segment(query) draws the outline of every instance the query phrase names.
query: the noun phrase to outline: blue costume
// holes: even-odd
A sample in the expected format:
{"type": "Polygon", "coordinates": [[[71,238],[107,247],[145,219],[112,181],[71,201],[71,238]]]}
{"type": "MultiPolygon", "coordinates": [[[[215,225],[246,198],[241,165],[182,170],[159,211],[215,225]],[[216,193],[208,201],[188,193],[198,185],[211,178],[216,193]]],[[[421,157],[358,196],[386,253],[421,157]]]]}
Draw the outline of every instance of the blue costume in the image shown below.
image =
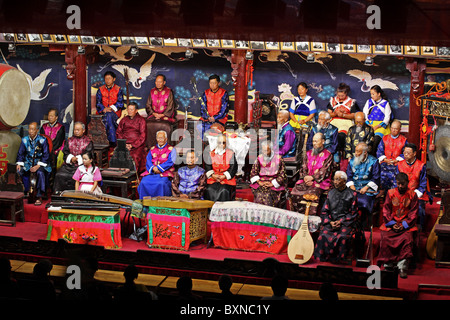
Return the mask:
{"type": "Polygon", "coordinates": [[[376,103],[373,99],[369,99],[366,103],[365,107],[364,107],[363,111],[366,117],[366,123],[372,126],[381,125],[381,127],[375,131],[375,135],[376,135],[382,138],[385,135],[390,133],[388,126],[392,117],[392,113],[390,105],[388,101],[383,99],[377,102],[376,103]]]}
{"type": "Polygon", "coordinates": [[[185,194],[189,196],[189,198],[202,199],[203,197],[203,193],[206,187],[206,173],[204,169],[198,166],[191,168],[184,166],[179,169],[175,174],[174,178],[172,182],[172,194],[175,196],[180,196],[181,194],[185,194]]]}
{"type": "MultiPolygon", "coordinates": [[[[306,118],[312,114],[317,114],[315,102],[313,98],[307,95],[306,95],[304,99],[300,97],[296,97],[293,99],[289,109],[289,112],[293,114],[298,121],[302,120],[306,118]]],[[[290,121],[290,125],[295,128],[300,128],[299,124],[291,119],[290,121]]],[[[310,121],[315,121],[314,116],[310,121]]],[[[302,125],[305,126],[307,125],[302,125]]]]}
{"type": "Polygon", "coordinates": [[[308,137],[306,147],[307,152],[313,148],[312,141],[315,134],[321,132],[324,136],[325,140],[324,144],[324,148],[328,150],[333,156],[334,163],[339,163],[340,159],[339,152],[337,152],[338,140],[338,128],[331,124],[327,124],[329,125],[325,128],[318,129],[318,125],[313,126],[310,131],[308,137]]]}
{"type": "Polygon", "coordinates": [[[174,161],[176,158],[176,152],[174,148],[166,143],[163,147],[157,145],[152,147],[148,153],[146,160],[146,171],[142,174],[143,178],[140,183],[138,188],[139,198],[142,199],[147,196],[155,197],[160,196],[170,196],[172,195],[170,178],[172,180],[174,173],[174,161]],[[153,171],[153,167],[157,167],[161,173],[156,173],[153,171]]]}
{"type": "Polygon", "coordinates": [[[297,136],[294,128],[289,124],[291,123],[286,122],[281,129],[278,134],[278,153],[284,158],[295,157],[296,153],[297,140],[297,136]]]}
{"type": "Polygon", "coordinates": [[[31,140],[29,136],[23,137],[18,152],[16,164],[20,165],[21,167],[19,174],[22,178],[24,186],[25,192],[28,192],[30,187],[30,169],[35,165],[40,165],[40,168],[36,172],[37,178],[36,191],[36,195],[39,199],[44,194],[45,194],[48,176],[51,171],[49,148],[48,143],[46,138],[38,134],[37,134],[35,138],[31,140]],[[34,164],[33,163],[33,157],[35,154],[34,164]]]}
{"type": "Polygon", "coordinates": [[[401,161],[404,161],[403,151],[407,141],[406,137],[400,134],[396,137],[392,137],[392,133],[383,137],[378,146],[377,151],[377,157],[381,165],[381,188],[385,190],[393,189],[393,186],[397,169],[397,165],[392,165],[382,161],[385,159],[401,161]]]}
{"type": "Polygon", "coordinates": [[[372,212],[373,204],[375,197],[378,193],[381,171],[378,159],[369,154],[366,159],[366,160],[357,165],[354,164],[355,158],[350,159],[347,169],[347,175],[348,179],[347,186],[351,187],[353,184],[357,192],[366,186],[370,186],[368,190],[365,194],[357,194],[358,208],[367,210],[368,212],[372,212]]]}

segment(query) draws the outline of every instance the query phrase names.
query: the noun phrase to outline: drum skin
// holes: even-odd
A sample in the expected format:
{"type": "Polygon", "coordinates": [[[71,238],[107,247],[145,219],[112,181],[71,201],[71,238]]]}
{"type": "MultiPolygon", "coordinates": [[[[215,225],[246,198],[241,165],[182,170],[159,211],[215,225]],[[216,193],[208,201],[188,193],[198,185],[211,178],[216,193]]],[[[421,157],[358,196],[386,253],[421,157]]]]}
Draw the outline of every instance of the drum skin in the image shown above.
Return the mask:
{"type": "Polygon", "coordinates": [[[20,146],[21,140],[20,136],[13,132],[9,131],[0,131],[0,161],[5,161],[9,163],[15,163],[16,161],[18,151],[20,146]]]}
{"type": "Polygon", "coordinates": [[[0,64],[0,130],[9,130],[22,124],[28,114],[31,99],[30,86],[26,77],[23,73],[15,68],[5,64],[0,64]]]}

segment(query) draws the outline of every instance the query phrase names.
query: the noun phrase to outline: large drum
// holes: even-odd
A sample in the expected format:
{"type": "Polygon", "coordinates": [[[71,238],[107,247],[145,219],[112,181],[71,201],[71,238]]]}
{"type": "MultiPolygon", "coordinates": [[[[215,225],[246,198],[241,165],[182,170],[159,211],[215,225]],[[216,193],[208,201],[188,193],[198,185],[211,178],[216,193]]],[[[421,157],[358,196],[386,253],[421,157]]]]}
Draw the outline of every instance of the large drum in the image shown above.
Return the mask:
{"type": "Polygon", "coordinates": [[[20,146],[21,140],[20,136],[10,131],[0,131],[0,176],[6,173],[7,163],[15,163],[18,151],[20,146]]]}
{"type": "Polygon", "coordinates": [[[30,85],[25,75],[20,71],[15,68],[5,64],[0,64],[0,130],[8,130],[18,126],[23,123],[28,113],[31,99],[30,90],[30,85]]]}

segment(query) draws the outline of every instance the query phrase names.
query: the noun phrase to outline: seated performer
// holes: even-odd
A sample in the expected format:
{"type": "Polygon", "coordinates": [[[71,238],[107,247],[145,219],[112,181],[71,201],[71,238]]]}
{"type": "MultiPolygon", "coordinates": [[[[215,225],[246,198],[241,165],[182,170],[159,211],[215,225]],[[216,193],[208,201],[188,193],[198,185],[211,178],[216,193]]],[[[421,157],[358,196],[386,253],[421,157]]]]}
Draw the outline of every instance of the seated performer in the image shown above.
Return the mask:
{"type": "Polygon", "coordinates": [[[174,175],[172,182],[172,196],[177,197],[195,199],[202,199],[204,191],[206,187],[206,175],[205,170],[197,165],[198,158],[197,158],[194,150],[189,150],[186,154],[186,166],[181,167],[174,175]]]}
{"type": "Polygon", "coordinates": [[[168,144],[167,133],[162,130],[157,132],[156,136],[157,144],[150,148],[146,160],[146,171],[141,175],[143,177],[138,187],[139,198],[142,199],[147,196],[155,197],[160,196],[170,196],[172,195],[170,178],[172,180],[174,173],[174,162],[176,158],[176,152],[174,148],[168,144]]]}
{"type": "Polygon", "coordinates": [[[302,82],[297,85],[297,91],[299,95],[293,99],[289,109],[290,117],[290,125],[294,128],[298,129],[305,125],[307,122],[311,121],[315,122],[314,118],[317,112],[315,103],[314,99],[307,94],[308,90],[308,85],[304,82],[302,82]]]}
{"type": "Polygon", "coordinates": [[[349,128],[346,138],[345,149],[345,157],[348,161],[352,158],[355,151],[356,146],[361,142],[366,143],[369,149],[369,153],[372,154],[372,151],[374,139],[374,132],[373,128],[369,125],[365,123],[365,116],[363,112],[356,112],[354,122],[356,124],[349,128]]]}
{"type": "Polygon", "coordinates": [[[373,147],[371,152],[375,157],[377,149],[379,143],[384,136],[390,133],[389,124],[391,120],[392,116],[392,111],[389,103],[386,99],[386,95],[379,85],[375,85],[370,88],[371,99],[367,100],[367,101],[363,109],[363,111],[366,117],[366,123],[372,127],[375,134],[373,147]]]}
{"type": "Polygon", "coordinates": [[[284,158],[295,157],[296,153],[297,138],[295,130],[289,123],[289,112],[286,110],[280,110],[277,115],[278,131],[278,154],[284,158]]]}
{"type": "Polygon", "coordinates": [[[378,146],[377,153],[377,157],[381,165],[381,188],[384,192],[392,188],[394,184],[394,180],[397,169],[398,162],[403,161],[403,151],[407,141],[406,137],[400,134],[401,126],[401,122],[398,120],[394,120],[391,125],[391,133],[383,137],[378,146]]]}
{"type": "MultiPolygon", "coordinates": [[[[420,226],[422,231],[425,226],[425,219],[426,215],[425,210],[425,204],[429,201],[429,197],[427,189],[427,181],[426,164],[420,160],[416,158],[417,148],[415,144],[411,143],[406,143],[403,154],[405,161],[400,161],[397,166],[397,170],[396,173],[402,172],[408,175],[409,182],[408,187],[410,190],[416,193],[419,200],[418,216],[419,220],[419,228],[420,226]]],[[[394,181],[394,188],[398,186],[396,184],[394,181]]]]}
{"type": "Polygon", "coordinates": [[[31,173],[36,173],[36,198],[35,205],[37,206],[42,204],[42,198],[45,194],[48,174],[51,172],[50,157],[48,143],[46,138],[38,134],[38,126],[36,122],[31,122],[28,127],[28,135],[22,138],[19,148],[16,160],[16,168],[18,173],[21,177],[24,185],[24,192],[27,193],[30,191],[30,177],[31,173]]]}
{"type": "Polygon", "coordinates": [[[284,195],[287,184],[287,180],[284,161],[283,161],[282,157],[274,152],[272,143],[267,140],[261,143],[262,154],[257,157],[252,167],[250,175],[251,188],[254,196],[254,200],[253,202],[261,204],[280,208],[284,208],[284,195]]]}
{"type": "Polygon", "coordinates": [[[209,130],[212,124],[217,123],[224,126],[228,119],[229,99],[227,91],[219,86],[220,84],[220,77],[217,75],[211,75],[209,78],[209,86],[210,88],[206,90],[200,98],[201,107],[200,111],[201,115],[200,122],[197,127],[198,132],[199,131],[201,139],[203,140],[204,134],[207,130],[209,130]]]}
{"type": "Polygon", "coordinates": [[[383,264],[385,268],[392,268],[396,262],[400,278],[406,278],[410,259],[413,257],[413,231],[417,230],[416,224],[418,212],[418,201],[417,194],[408,188],[409,179],[407,174],[401,172],[396,175],[396,180],[397,188],[391,189],[387,192],[386,198],[383,209],[383,214],[384,224],[380,225],[381,237],[378,259],[378,263],[383,264]]]}
{"type": "Polygon", "coordinates": [[[155,79],[155,87],[150,90],[150,93],[146,103],[146,111],[148,116],[146,120],[147,126],[147,139],[146,144],[148,148],[156,145],[156,132],[162,130],[166,131],[168,138],[170,138],[172,134],[172,126],[176,121],[176,106],[173,92],[170,88],[166,86],[166,77],[162,74],[158,74],[155,79]]]}
{"type": "Polygon", "coordinates": [[[362,212],[365,217],[372,212],[374,199],[378,192],[380,180],[380,166],[377,159],[368,153],[369,147],[365,142],[361,142],[355,147],[354,157],[351,159],[347,168],[347,187],[358,192],[358,207],[362,212]]]}
{"type": "Polygon", "coordinates": [[[348,130],[353,124],[354,115],[359,109],[359,108],[355,100],[349,97],[348,94],[350,92],[350,88],[346,83],[341,83],[339,86],[335,97],[330,98],[327,108],[332,118],[331,124],[337,127],[339,132],[338,137],[338,151],[343,152],[345,147],[345,141],[348,130]]]}
{"type": "Polygon", "coordinates": [[[227,148],[226,135],[219,135],[217,141],[217,147],[213,150],[207,151],[204,158],[207,180],[207,184],[204,196],[205,200],[218,201],[231,201],[235,199],[236,187],[236,180],[235,176],[237,171],[238,165],[233,151],[227,148]]]}
{"type": "Polygon", "coordinates": [[[102,121],[106,128],[107,138],[111,146],[115,146],[117,142],[116,133],[118,119],[121,117],[121,113],[124,105],[122,88],[115,84],[116,76],[112,71],[107,71],[104,76],[105,85],[102,85],[98,90],[96,96],[96,102],[97,114],[102,114],[102,121]]]}
{"type": "Polygon", "coordinates": [[[54,176],[56,172],[57,162],[57,158],[59,153],[62,149],[64,145],[65,137],[65,127],[58,122],[58,110],[55,108],[50,108],[47,115],[48,122],[42,125],[40,130],[40,134],[48,136],[52,141],[52,150],[50,154],[50,161],[52,169],[51,176],[55,177],[54,176]]]}
{"type": "Polygon", "coordinates": [[[338,129],[334,125],[330,124],[331,116],[327,110],[323,110],[319,112],[318,121],[317,125],[313,125],[308,135],[306,147],[306,151],[310,151],[313,147],[312,142],[313,137],[316,133],[320,133],[324,134],[325,138],[324,148],[328,150],[333,156],[333,160],[337,165],[340,161],[339,153],[337,152],[338,140],[338,129]]]}
{"type": "Polygon", "coordinates": [[[138,107],[135,102],[131,102],[127,107],[127,111],[128,115],[121,120],[118,127],[117,132],[117,139],[126,139],[126,148],[129,150],[130,154],[134,161],[138,174],[142,173],[145,169],[145,145],[147,132],[146,123],[145,119],[139,115],[137,108],[138,107]]]}
{"type": "Polygon", "coordinates": [[[99,184],[103,180],[99,168],[95,166],[92,150],[82,154],[82,158],[83,164],[78,167],[75,173],[72,178],[75,180],[75,190],[86,191],[96,194],[103,194],[99,184]]]}
{"type": "Polygon", "coordinates": [[[300,203],[302,201],[304,194],[315,194],[318,198],[310,208],[310,215],[315,215],[317,212],[317,206],[319,202],[319,199],[323,192],[329,190],[331,186],[331,177],[333,160],[333,156],[328,150],[324,148],[324,135],[321,133],[316,133],[313,138],[313,149],[308,151],[304,156],[302,166],[299,173],[299,178],[292,190],[292,203],[294,211],[301,213],[304,213],[306,206],[300,203]]]}
{"type": "Polygon", "coordinates": [[[63,150],[62,149],[64,163],[55,175],[54,188],[54,192],[61,192],[65,190],[75,190],[75,182],[72,178],[78,166],[83,165],[82,155],[84,152],[93,151],[93,143],[89,137],[85,133],[85,125],[81,122],[75,122],[74,126],[73,135],[65,142],[63,150]]]}
{"type": "Polygon", "coordinates": [[[352,244],[351,238],[355,230],[358,217],[357,198],[357,193],[346,186],[347,177],[344,171],[336,171],[334,178],[334,188],[330,190],[322,210],[322,222],[319,235],[315,246],[314,257],[322,261],[329,261],[333,263],[345,263],[352,244]]]}

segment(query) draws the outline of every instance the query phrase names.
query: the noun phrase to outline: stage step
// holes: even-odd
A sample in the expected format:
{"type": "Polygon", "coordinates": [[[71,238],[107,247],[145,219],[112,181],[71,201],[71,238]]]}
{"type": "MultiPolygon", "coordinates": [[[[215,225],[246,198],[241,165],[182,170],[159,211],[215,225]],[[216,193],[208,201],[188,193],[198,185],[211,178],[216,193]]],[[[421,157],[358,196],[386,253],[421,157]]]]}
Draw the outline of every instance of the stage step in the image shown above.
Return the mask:
{"type": "MultiPolygon", "coordinates": [[[[135,283],[146,285],[151,290],[166,297],[176,296],[176,289],[177,277],[140,273],[135,283]]],[[[272,296],[272,290],[270,286],[259,285],[240,283],[232,283],[231,292],[245,299],[259,300],[261,297],[272,296]]],[[[213,297],[221,292],[217,281],[198,279],[193,279],[193,292],[201,296],[213,297]]],[[[96,273],[94,278],[112,288],[124,283],[123,271],[106,270],[100,269],[96,273]]],[[[35,263],[18,260],[10,260],[14,279],[15,278],[31,277],[35,263]]],[[[292,288],[288,288],[286,294],[291,300],[320,300],[319,294],[318,290],[311,290],[292,288]]],[[[339,300],[402,300],[401,298],[339,292],[339,300]]],[[[66,267],[62,265],[54,265],[50,273],[51,278],[54,279],[55,283],[63,284],[64,277],[66,276],[66,267]]]]}

